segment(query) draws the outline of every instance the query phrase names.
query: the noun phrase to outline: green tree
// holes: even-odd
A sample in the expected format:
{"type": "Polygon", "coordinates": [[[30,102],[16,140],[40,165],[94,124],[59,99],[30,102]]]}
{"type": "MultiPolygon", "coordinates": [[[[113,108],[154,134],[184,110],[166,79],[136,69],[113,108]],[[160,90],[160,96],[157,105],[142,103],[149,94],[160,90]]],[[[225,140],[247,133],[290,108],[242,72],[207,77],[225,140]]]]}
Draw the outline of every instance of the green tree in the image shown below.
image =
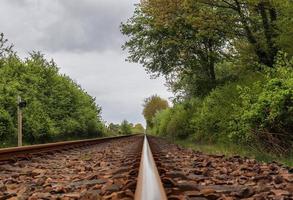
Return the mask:
{"type": "MultiPolygon", "coordinates": [[[[27,101],[27,106],[24,110],[23,114],[24,128],[24,138],[25,142],[32,143],[46,142],[58,139],[96,137],[101,135],[103,130],[103,124],[101,120],[101,108],[95,103],[95,99],[90,96],[77,84],[71,79],[65,75],[60,74],[57,66],[55,62],[46,60],[42,54],[38,52],[34,52],[30,53],[29,57],[23,60],[18,57],[12,50],[10,46],[3,44],[0,47],[2,53],[0,57],[0,138],[4,142],[15,138],[17,119],[16,115],[17,109],[16,101],[18,94],[27,101]]],[[[8,42],[0,36],[0,41],[8,42]]]]}
{"type": "Polygon", "coordinates": [[[145,130],[142,124],[138,123],[137,125],[136,123],[132,129],[132,132],[135,133],[144,133],[144,129],[145,130]]]}
{"type": "Polygon", "coordinates": [[[152,123],[153,118],[156,114],[156,113],[169,107],[168,102],[168,101],[163,99],[160,97],[156,95],[154,95],[150,97],[145,99],[144,101],[143,108],[143,114],[145,119],[147,123],[147,128],[152,128],[153,126],[153,121],[152,123]]]}
{"type": "Polygon", "coordinates": [[[256,71],[260,69],[255,63],[273,67],[275,63],[277,54],[279,50],[284,50],[292,54],[292,49],[290,43],[292,28],[292,22],[293,2],[289,2],[265,0],[146,0],[138,4],[133,16],[125,23],[121,27],[121,32],[129,37],[123,48],[129,51],[129,61],[142,63],[147,71],[157,76],[164,75],[170,88],[179,96],[187,98],[195,96],[205,96],[218,85],[226,81],[230,76],[231,71],[221,78],[216,72],[223,74],[217,68],[221,65],[222,70],[226,71],[221,63],[232,60],[248,67],[255,66],[256,71]]]}
{"type": "Polygon", "coordinates": [[[185,85],[181,84],[192,77],[195,83],[195,87],[191,92],[201,95],[206,93],[212,89],[216,84],[216,79],[215,67],[216,63],[220,61],[220,58],[226,54],[224,51],[225,39],[225,35],[217,31],[206,28],[213,25],[214,18],[199,19],[201,17],[194,17],[189,13],[199,13],[200,16],[207,16],[209,12],[215,12],[211,9],[207,9],[203,10],[199,8],[192,10],[183,5],[183,1],[163,1],[158,0],[154,1],[146,1],[138,6],[134,14],[121,28],[122,33],[128,36],[129,40],[124,44],[124,49],[128,49],[130,55],[128,59],[129,61],[142,63],[147,71],[156,75],[163,75],[167,77],[170,87],[176,92],[180,91],[185,85]],[[206,22],[202,24],[201,20],[206,22]]]}
{"type": "Polygon", "coordinates": [[[124,135],[128,135],[132,133],[132,127],[128,121],[127,120],[123,120],[120,126],[121,134],[124,135]]]}
{"type": "Polygon", "coordinates": [[[108,125],[108,129],[114,134],[118,134],[120,131],[120,125],[118,124],[111,123],[108,125]]]}

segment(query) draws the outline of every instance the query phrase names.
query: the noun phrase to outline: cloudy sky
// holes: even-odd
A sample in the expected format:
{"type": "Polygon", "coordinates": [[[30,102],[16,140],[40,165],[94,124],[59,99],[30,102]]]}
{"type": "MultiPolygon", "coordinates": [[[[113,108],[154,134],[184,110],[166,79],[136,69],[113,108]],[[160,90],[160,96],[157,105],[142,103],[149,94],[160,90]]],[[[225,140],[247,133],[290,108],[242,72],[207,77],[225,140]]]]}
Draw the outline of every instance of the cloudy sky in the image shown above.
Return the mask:
{"type": "Polygon", "coordinates": [[[125,39],[121,34],[119,30],[120,23],[130,17],[134,9],[134,5],[139,0],[22,0],[1,0],[0,7],[0,32],[4,33],[6,38],[15,45],[15,49],[21,57],[26,57],[31,50],[40,51],[46,55],[46,57],[54,59],[60,68],[61,73],[65,73],[77,82],[94,97],[99,105],[103,108],[103,119],[109,122],[120,123],[124,118],[134,123],[140,122],[145,123],[142,114],[141,116],[143,99],[153,94],[157,94],[165,98],[172,96],[164,86],[164,79],[151,80],[144,70],[141,65],[125,62],[128,53],[121,50],[121,46],[125,39]]]}

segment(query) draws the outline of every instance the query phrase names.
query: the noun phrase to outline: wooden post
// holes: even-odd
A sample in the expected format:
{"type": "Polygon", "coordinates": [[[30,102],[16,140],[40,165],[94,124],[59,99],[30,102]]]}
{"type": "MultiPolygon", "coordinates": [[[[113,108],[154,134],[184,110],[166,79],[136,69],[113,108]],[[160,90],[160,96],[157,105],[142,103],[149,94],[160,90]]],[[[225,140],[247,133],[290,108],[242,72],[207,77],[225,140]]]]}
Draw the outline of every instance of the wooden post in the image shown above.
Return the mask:
{"type": "Polygon", "coordinates": [[[21,109],[19,104],[21,101],[21,97],[19,96],[18,95],[17,106],[18,122],[18,146],[21,147],[22,145],[22,109],[21,109]]]}

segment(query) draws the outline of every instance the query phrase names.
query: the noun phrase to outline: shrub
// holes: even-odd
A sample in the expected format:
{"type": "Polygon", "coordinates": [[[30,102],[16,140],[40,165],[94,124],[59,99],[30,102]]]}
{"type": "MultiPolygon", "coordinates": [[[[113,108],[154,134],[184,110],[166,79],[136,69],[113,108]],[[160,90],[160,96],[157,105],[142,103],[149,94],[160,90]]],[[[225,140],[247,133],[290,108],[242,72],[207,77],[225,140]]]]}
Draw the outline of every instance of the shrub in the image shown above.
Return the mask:
{"type": "Polygon", "coordinates": [[[162,136],[166,136],[167,134],[167,127],[169,120],[170,122],[171,113],[171,109],[169,108],[164,110],[163,110],[157,113],[154,118],[153,121],[154,127],[153,125],[152,133],[154,133],[156,135],[162,136]]]}
{"type": "Polygon", "coordinates": [[[171,108],[162,111],[156,114],[155,118],[153,120],[154,128],[153,126],[152,132],[157,135],[166,136],[168,136],[174,138],[180,138],[182,139],[187,137],[191,135],[193,132],[190,125],[190,121],[192,113],[192,104],[191,102],[187,102],[183,104],[178,104],[171,108]]]}
{"type": "Polygon", "coordinates": [[[168,126],[167,124],[166,130],[167,134],[171,135],[171,136],[183,139],[189,136],[191,132],[190,129],[190,117],[190,113],[187,109],[188,105],[186,104],[182,104],[184,105],[177,104],[179,105],[175,105],[173,109],[171,109],[171,114],[170,121],[168,121],[168,126]]]}
{"type": "Polygon", "coordinates": [[[15,130],[13,123],[13,121],[11,117],[8,112],[1,108],[0,109],[0,141],[3,142],[3,141],[8,139],[12,137],[13,137],[15,130]]]}
{"type": "Polygon", "coordinates": [[[242,127],[238,130],[238,134],[246,135],[246,140],[249,138],[260,143],[268,150],[277,153],[288,153],[288,152],[292,146],[293,136],[292,134],[293,130],[293,73],[292,68],[277,68],[274,72],[270,71],[269,73],[267,83],[261,86],[259,82],[254,84],[254,87],[250,88],[240,88],[240,95],[242,102],[242,111],[236,116],[239,120],[238,122],[242,127]],[[262,91],[257,95],[253,95],[251,91],[253,89],[262,87],[262,91]]]}
{"type": "Polygon", "coordinates": [[[120,126],[121,134],[124,135],[128,135],[132,133],[132,127],[130,123],[126,120],[123,120],[120,126]]]}

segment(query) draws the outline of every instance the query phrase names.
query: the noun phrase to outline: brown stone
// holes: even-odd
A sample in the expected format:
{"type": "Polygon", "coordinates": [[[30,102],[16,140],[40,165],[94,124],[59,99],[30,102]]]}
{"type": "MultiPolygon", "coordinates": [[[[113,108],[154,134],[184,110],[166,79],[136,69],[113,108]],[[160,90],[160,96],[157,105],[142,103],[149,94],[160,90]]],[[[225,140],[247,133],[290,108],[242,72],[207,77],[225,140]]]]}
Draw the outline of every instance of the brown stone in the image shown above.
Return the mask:
{"type": "Polygon", "coordinates": [[[86,180],[74,182],[70,184],[70,187],[74,187],[87,186],[87,187],[92,186],[98,184],[105,184],[107,181],[104,179],[94,179],[92,180],[86,180]]]}
{"type": "Polygon", "coordinates": [[[64,186],[60,185],[57,185],[53,187],[51,192],[54,193],[66,193],[66,190],[64,186]]]}
{"type": "Polygon", "coordinates": [[[101,199],[101,194],[100,196],[101,190],[88,190],[90,191],[86,191],[82,193],[81,192],[80,199],[83,200],[94,200],[98,199],[97,200],[101,199]]]}
{"type": "Polygon", "coordinates": [[[274,182],[277,184],[279,184],[283,183],[284,179],[282,176],[277,176],[274,178],[274,182]]]}
{"type": "Polygon", "coordinates": [[[123,186],[122,190],[130,189],[131,190],[135,190],[136,186],[136,181],[128,181],[125,186],[123,186]]]}
{"type": "Polygon", "coordinates": [[[81,195],[80,193],[67,193],[69,194],[64,194],[64,197],[68,197],[74,199],[79,199],[81,195]]]}
{"type": "Polygon", "coordinates": [[[290,194],[290,192],[289,191],[279,190],[271,190],[271,192],[275,194],[277,196],[289,196],[290,194]]]}
{"type": "Polygon", "coordinates": [[[116,175],[117,174],[121,174],[126,172],[130,172],[130,170],[131,172],[130,167],[122,167],[114,171],[113,172],[112,174],[116,175]]]}
{"type": "Polygon", "coordinates": [[[33,176],[44,175],[47,171],[43,169],[34,169],[32,172],[32,174],[33,176]]]}
{"type": "Polygon", "coordinates": [[[198,191],[199,189],[197,185],[197,184],[189,182],[183,182],[179,183],[176,185],[180,190],[185,191],[191,191],[196,190],[198,191]]]}
{"type": "Polygon", "coordinates": [[[240,190],[237,194],[238,197],[243,198],[248,198],[254,195],[255,193],[255,191],[251,188],[247,188],[249,187],[245,188],[244,188],[240,190]]]}
{"type": "Polygon", "coordinates": [[[52,196],[51,195],[50,193],[45,193],[37,192],[39,193],[34,193],[29,199],[29,200],[40,199],[48,199],[52,196]]]}
{"type": "Polygon", "coordinates": [[[115,192],[119,191],[120,187],[118,185],[114,184],[106,186],[104,190],[110,192],[115,192]]]}
{"type": "Polygon", "coordinates": [[[2,181],[0,181],[0,191],[4,192],[4,190],[5,192],[7,188],[6,187],[2,181]]]}
{"type": "Polygon", "coordinates": [[[188,179],[186,174],[184,172],[178,171],[170,171],[172,172],[167,172],[166,175],[167,176],[171,178],[175,178],[188,179]]]}

